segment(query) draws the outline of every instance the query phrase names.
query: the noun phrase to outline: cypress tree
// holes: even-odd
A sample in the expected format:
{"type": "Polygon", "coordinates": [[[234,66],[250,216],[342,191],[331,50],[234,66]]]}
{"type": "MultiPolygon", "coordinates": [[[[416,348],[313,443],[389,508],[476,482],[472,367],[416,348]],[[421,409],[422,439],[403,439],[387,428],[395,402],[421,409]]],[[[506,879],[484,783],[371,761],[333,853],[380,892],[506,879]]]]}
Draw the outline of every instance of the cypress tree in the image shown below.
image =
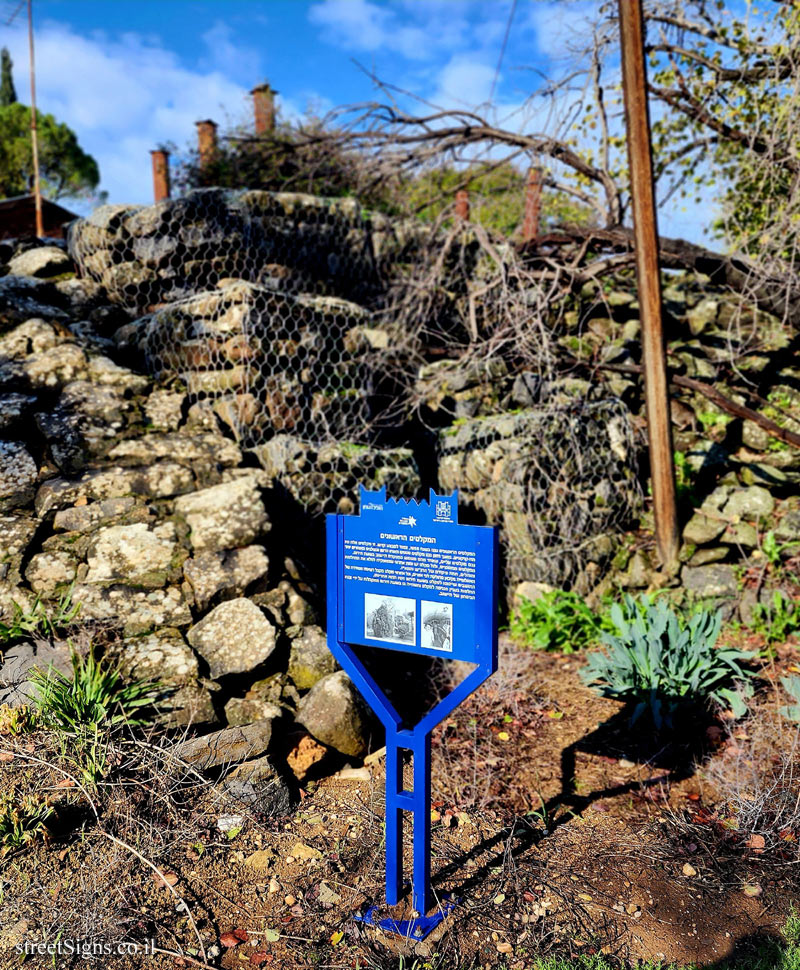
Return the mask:
{"type": "Polygon", "coordinates": [[[3,47],[0,56],[0,106],[7,106],[16,102],[17,97],[14,85],[12,72],[13,64],[10,54],[7,48],[3,47]]]}

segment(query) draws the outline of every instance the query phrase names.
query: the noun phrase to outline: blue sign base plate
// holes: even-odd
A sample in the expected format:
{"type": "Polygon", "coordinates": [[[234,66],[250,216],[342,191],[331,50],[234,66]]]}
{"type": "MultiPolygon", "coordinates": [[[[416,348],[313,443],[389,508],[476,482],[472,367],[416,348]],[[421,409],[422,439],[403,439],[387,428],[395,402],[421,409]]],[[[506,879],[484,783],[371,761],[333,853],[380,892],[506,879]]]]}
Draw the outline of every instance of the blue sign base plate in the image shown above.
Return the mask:
{"type": "Polygon", "coordinates": [[[437,928],[456,906],[457,901],[445,893],[437,910],[430,915],[417,917],[409,920],[397,920],[390,918],[379,919],[378,914],[379,909],[378,905],[369,907],[365,913],[354,917],[355,921],[367,925],[374,926],[386,932],[394,934],[410,940],[423,941],[433,930],[437,928]]]}

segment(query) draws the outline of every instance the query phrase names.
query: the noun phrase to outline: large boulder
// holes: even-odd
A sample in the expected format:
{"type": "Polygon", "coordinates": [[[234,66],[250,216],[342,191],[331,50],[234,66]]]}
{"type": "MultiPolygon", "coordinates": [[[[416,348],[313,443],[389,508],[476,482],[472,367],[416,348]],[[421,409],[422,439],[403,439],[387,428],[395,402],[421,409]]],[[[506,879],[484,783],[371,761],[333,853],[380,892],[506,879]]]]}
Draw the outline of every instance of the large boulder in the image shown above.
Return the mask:
{"type": "Polygon", "coordinates": [[[174,524],[167,522],[152,528],[144,523],[116,526],[101,529],[94,538],[87,556],[88,569],[84,582],[102,585],[110,585],[121,583],[141,588],[159,588],[166,585],[177,553],[174,524]]]}
{"type": "Polygon", "coordinates": [[[0,441],[0,512],[24,506],[30,503],[35,495],[38,472],[36,463],[23,443],[15,441],[0,441]]]}
{"type": "Polygon", "coordinates": [[[296,720],[305,727],[312,736],[323,743],[350,757],[362,757],[368,750],[370,738],[370,719],[362,698],[344,671],[336,671],[320,679],[302,699],[297,711],[296,720]]]}
{"type": "Polygon", "coordinates": [[[215,679],[230,674],[251,671],[265,661],[275,649],[276,642],[275,629],[258,606],[245,598],[238,598],[220,604],[188,631],[187,639],[208,663],[211,677],[215,679]]]}
{"type": "Polygon", "coordinates": [[[336,671],[338,664],[328,648],[325,633],[320,627],[313,625],[304,628],[300,636],[293,639],[290,652],[288,671],[289,676],[297,688],[301,690],[310,689],[324,677],[336,671]]]}
{"type": "Polygon", "coordinates": [[[272,720],[262,720],[244,726],[230,727],[205,735],[184,741],[172,748],[172,752],[181,759],[200,769],[206,769],[237,764],[251,758],[255,758],[267,751],[272,735],[272,720]]]}
{"type": "Polygon", "coordinates": [[[259,487],[259,478],[255,475],[248,475],[177,498],[175,504],[176,514],[185,520],[190,530],[189,538],[192,548],[197,552],[222,550],[250,544],[271,528],[259,487]]]}
{"type": "Polygon", "coordinates": [[[72,270],[72,264],[68,255],[60,248],[53,246],[41,246],[18,254],[9,261],[9,273],[13,275],[44,278],[56,276],[72,270]]]}

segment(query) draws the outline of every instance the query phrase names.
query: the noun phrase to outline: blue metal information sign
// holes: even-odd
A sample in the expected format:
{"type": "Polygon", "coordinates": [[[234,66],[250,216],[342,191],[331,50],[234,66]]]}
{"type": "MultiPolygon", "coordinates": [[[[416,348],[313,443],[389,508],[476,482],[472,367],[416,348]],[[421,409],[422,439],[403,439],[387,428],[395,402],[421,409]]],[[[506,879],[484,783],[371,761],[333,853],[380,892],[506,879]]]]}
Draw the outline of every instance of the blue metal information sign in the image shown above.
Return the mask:
{"type": "MultiPolygon", "coordinates": [[[[360,515],[328,515],[327,524],[328,645],[386,728],[386,903],[397,905],[402,895],[402,811],[411,811],[414,821],[412,900],[419,917],[406,921],[382,920],[382,928],[421,939],[442,920],[449,907],[440,905],[434,915],[426,916],[430,903],[430,736],[432,729],[497,669],[497,531],[491,527],[458,524],[456,492],[442,497],[431,490],[429,502],[387,499],[384,489],[374,493],[361,488],[360,515]],[[476,666],[464,679],[414,726],[407,726],[352,648],[357,645],[462,661],[476,666]],[[413,758],[413,790],[403,790],[402,753],[405,749],[413,758]]],[[[372,923],[371,910],[363,920],[372,923]]]]}

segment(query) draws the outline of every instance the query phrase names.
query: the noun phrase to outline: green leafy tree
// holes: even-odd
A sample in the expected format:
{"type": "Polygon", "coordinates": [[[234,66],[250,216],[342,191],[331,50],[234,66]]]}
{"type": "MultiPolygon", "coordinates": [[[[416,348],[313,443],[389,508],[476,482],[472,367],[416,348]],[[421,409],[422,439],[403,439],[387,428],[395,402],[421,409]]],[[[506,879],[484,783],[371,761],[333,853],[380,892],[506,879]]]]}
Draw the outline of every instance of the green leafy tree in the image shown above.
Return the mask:
{"type": "Polygon", "coordinates": [[[17,97],[12,75],[13,62],[7,48],[3,47],[0,53],[0,106],[7,106],[17,101],[17,97]]]}
{"type": "Polygon", "coordinates": [[[740,11],[709,0],[673,0],[652,5],[649,34],[652,76],[651,91],[663,106],[653,127],[656,154],[683,194],[692,198],[704,185],[716,191],[723,210],[713,229],[736,250],[758,257],[794,261],[800,241],[800,45],[800,2],[757,4],[747,0],[740,11]]]}
{"type": "MultiPolygon", "coordinates": [[[[445,165],[424,171],[404,183],[401,191],[405,205],[423,220],[432,221],[438,218],[444,209],[452,206],[456,190],[464,188],[468,190],[470,202],[470,220],[510,237],[521,229],[524,212],[526,185],[526,175],[510,162],[494,163],[487,162],[459,168],[445,165]]],[[[595,216],[589,208],[561,193],[545,191],[542,196],[540,223],[541,231],[547,231],[559,224],[593,225],[595,216]]]]}
{"type": "MultiPolygon", "coordinates": [[[[99,181],[99,170],[95,159],[82,150],[75,134],[66,124],[60,123],[50,114],[37,112],[38,147],[42,195],[52,198],[85,194],[95,189],[99,181]]],[[[0,198],[29,193],[33,178],[32,148],[30,128],[31,122],[31,108],[17,102],[0,107],[0,198]]]]}

